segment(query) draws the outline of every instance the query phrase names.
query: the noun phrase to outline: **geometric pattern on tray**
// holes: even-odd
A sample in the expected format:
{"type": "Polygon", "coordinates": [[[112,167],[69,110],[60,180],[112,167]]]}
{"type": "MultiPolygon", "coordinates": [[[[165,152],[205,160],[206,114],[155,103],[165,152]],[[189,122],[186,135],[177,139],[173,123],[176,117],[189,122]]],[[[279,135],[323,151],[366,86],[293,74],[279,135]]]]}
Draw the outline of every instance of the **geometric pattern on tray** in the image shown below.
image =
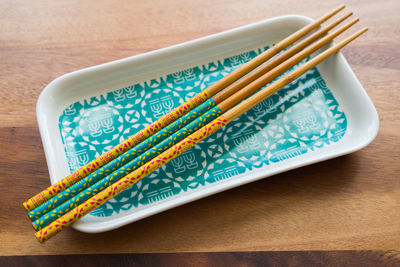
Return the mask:
{"type": "MultiPolygon", "coordinates": [[[[195,190],[205,185],[228,179],[287,159],[295,157],[338,141],[346,133],[347,123],[345,115],[315,67],[305,74],[194,147],[184,153],[90,213],[94,216],[110,216],[136,207],[148,205],[190,190],[195,190]]],[[[133,82],[130,86],[76,102],[67,107],[59,118],[59,127],[70,171],[73,172],[149,124],[268,48],[264,47],[220,60],[138,83],[133,82]]]]}

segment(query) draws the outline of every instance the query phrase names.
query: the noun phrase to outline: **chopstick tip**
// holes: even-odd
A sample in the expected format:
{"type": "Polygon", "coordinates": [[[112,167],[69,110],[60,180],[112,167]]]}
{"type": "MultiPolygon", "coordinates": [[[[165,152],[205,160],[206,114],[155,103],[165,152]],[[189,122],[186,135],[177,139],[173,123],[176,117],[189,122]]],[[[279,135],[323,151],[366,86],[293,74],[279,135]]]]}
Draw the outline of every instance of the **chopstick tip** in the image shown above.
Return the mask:
{"type": "Polygon", "coordinates": [[[347,28],[345,29],[349,28],[358,22],[359,22],[359,18],[356,18],[354,19],[345,26],[343,26],[347,28]]]}
{"type": "Polygon", "coordinates": [[[365,27],[363,28],[352,35],[342,42],[345,45],[342,45],[342,47],[347,44],[353,40],[357,38],[366,32],[368,29],[369,28],[365,27]]]}
{"type": "Polygon", "coordinates": [[[342,17],[339,21],[341,22],[347,19],[353,15],[353,12],[350,12],[348,13],[342,17]]]}

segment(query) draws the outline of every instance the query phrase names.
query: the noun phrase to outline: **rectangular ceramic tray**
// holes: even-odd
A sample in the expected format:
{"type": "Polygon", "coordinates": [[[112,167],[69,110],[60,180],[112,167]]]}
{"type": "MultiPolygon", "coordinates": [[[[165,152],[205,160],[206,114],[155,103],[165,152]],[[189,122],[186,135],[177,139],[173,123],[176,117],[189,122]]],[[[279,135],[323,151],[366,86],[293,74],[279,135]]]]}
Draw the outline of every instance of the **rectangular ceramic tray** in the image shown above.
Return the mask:
{"type": "MultiPolygon", "coordinates": [[[[74,224],[75,229],[86,232],[100,232],[110,230],[177,206],[244,184],[285,171],[353,152],[369,144],[377,134],[379,122],[374,106],[342,55],[338,53],[327,60],[245,114],[208,139],[196,146],[74,224]]],[[[37,103],[37,117],[52,183],[56,182],[164,114],[198,92],[296,30],[311,22],[310,18],[294,15],[290,15],[266,20],[163,49],[81,70],[61,76],[49,84],[41,94],[37,103]]]]}

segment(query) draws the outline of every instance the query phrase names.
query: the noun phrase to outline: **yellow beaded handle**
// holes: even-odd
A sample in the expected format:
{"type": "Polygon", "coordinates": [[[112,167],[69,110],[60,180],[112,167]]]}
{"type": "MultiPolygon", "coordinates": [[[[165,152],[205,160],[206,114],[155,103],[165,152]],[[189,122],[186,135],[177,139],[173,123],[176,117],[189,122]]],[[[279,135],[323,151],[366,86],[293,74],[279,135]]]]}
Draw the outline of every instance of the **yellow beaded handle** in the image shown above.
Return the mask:
{"type": "Polygon", "coordinates": [[[40,243],[45,241],[87,214],[128,188],[149,174],[162,166],[178,156],[227,124],[227,119],[222,115],[197,131],[177,144],[173,146],[155,158],[129,174],[102,191],[92,198],[86,201],[66,214],[34,234],[40,243]]]}
{"type": "Polygon", "coordinates": [[[23,203],[23,205],[28,212],[37,207],[77,182],[124,153],[147,138],[151,136],[195,107],[207,100],[209,97],[207,89],[206,89],[162,117],[113,148],[104,153],[100,156],[64,178],[23,203]]]}

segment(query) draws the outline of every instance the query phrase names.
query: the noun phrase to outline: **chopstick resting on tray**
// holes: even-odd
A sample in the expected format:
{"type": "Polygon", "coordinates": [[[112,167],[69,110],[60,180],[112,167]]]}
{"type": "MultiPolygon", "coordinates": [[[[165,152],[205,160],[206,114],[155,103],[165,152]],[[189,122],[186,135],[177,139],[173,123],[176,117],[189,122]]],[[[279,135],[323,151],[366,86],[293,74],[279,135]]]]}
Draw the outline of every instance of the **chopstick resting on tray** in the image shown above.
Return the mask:
{"type": "MultiPolygon", "coordinates": [[[[240,102],[255,91],[250,91],[245,95],[239,95],[233,100],[226,101],[227,99],[249,84],[292,56],[340,23],[351,15],[350,13],[324,28],[318,31],[264,64],[254,71],[241,79],[207,101],[213,101],[212,109],[191,122],[187,122],[179,120],[173,123],[179,122],[185,126],[156,145],[148,149],[144,150],[141,155],[136,149],[134,152],[128,152],[122,156],[125,164],[104,178],[100,175],[95,176],[89,175],[66,190],[37,208],[28,213],[32,219],[36,219],[33,223],[35,230],[39,230],[51,222],[60,217],[70,210],[102,190],[108,185],[118,180],[150,160],[195,131],[217,117],[221,114],[221,106],[228,106],[240,102]],[[133,159],[129,158],[132,154],[140,154],[133,159]]],[[[270,82],[306,57],[308,55],[322,47],[359,20],[356,19],[307,48],[306,52],[293,59],[293,61],[283,64],[277,68],[269,75],[263,79],[264,83],[270,82]]]]}
{"type": "MultiPolygon", "coordinates": [[[[286,85],[299,77],[331,55],[338,51],[347,44],[367,31],[367,27],[361,30],[337,44],[321,53],[299,67],[262,89],[261,88],[283,73],[287,71],[320,48],[331,41],[335,37],[353,25],[358,20],[356,19],[340,29],[316,42],[290,58],[269,70],[264,73],[260,73],[258,77],[250,82],[235,93],[226,98],[215,107],[219,109],[217,119],[211,116],[213,120],[174,145],[170,145],[166,150],[146,163],[142,162],[138,163],[140,166],[125,176],[92,197],[66,213],[62,216],[44,227],[34,234],[41,243],[49,238],[117,195],[154,171],[178,156],[204,139],[220,129],[286,85]]],[[[213,109],[208,112],[214,111],[218,111],[217,109],[213,109]]]]}
{"type": "MultiPolygon", "coordinates": [[[[220,91],[245,75],[278,53],[289,45],[296,41],[342,10],[346,6],[342,5],[321,18],[297,31],[274,46],[232,72],[210,86],[170,112],[124,141],[115,147],[106,152],[82,167],[23,203],[23,205],[28,212],[38,207],[82,179],[88,176],[97,170],[126,152],[143,141],[148,140],[155,134],[190,111],[198,106],[220,91]]],[[[158,143],[161,137],[152,139],[146,143],[150,146],[158,143]]],[[[118,162],[114,162],[115,164],[104,169],[114,171],[113,168],[116,168],[118,162]]],[[[169,133],[173,127],[170,127],[160,135],[158,137],[169,133]]],[[[192,113],[183,119],[188,120],[193,119],[192,113]]],[[[205,112],[208,108],[203,106],[198,112],[205,112]]]]}

